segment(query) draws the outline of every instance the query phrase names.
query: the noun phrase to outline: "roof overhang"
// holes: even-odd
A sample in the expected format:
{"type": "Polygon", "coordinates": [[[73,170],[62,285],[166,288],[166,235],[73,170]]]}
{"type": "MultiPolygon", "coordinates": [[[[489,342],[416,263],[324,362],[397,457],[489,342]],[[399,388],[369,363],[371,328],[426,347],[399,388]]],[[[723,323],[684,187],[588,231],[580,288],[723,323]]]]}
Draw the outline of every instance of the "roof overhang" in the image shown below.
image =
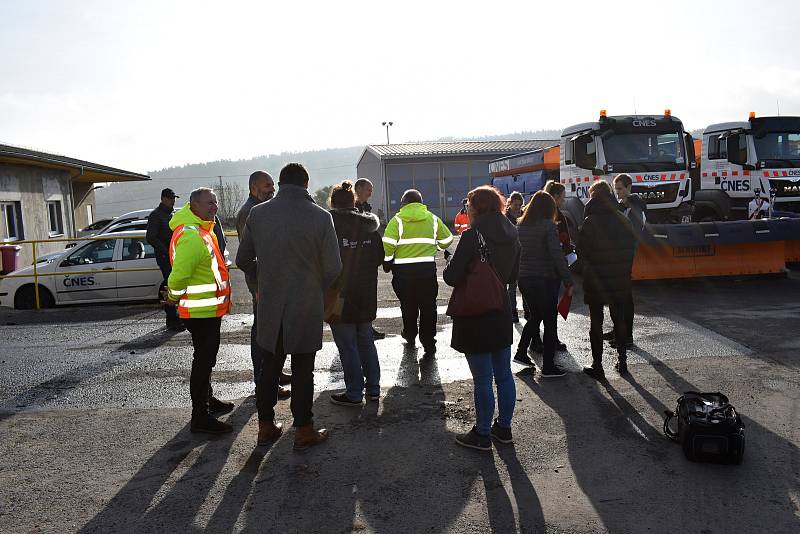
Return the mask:
{"type": "Polygon", "coordinates": [[[0,146],[0,163],[14,164],[67,171],[71,176],[73,182],[95,183],[110,182],[143,181],[151,180],[149,176],[132,172],[65,157],[5,146],[0,146]]]}

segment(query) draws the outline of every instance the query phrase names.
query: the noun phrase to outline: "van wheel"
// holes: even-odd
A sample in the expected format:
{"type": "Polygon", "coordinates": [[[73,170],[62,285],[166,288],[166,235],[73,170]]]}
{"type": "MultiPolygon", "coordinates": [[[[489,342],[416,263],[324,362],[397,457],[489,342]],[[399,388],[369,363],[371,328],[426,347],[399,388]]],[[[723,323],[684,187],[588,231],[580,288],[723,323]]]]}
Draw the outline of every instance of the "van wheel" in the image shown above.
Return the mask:
{"type": "MultiPolygon", "coordinates": [[[[34,284],[28,284],[18,289],[15,295],[14,302],[15,309],[36,309],[36,300],[34,284]]],[[[52,293],[46,288],[40,285],[39,288],[40,308],[48,308],[53,307],[55,303],[52,293]]]]}

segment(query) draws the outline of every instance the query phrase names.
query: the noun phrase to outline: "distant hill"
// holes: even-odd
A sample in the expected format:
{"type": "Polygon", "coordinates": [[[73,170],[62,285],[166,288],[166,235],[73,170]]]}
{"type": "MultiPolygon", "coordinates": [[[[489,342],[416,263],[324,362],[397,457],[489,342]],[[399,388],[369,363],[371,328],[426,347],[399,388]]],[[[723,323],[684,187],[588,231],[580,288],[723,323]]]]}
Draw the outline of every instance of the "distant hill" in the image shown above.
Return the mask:
{"type": "MultiPolygon", "coordinates": [[[[234,160],[219,160],[210,162],[190,164],[148,172],[153,181],[147,182],[114,183],[96,191],[96,218],[121,215],[126,212],[154,207],[158,204],[160,191],[169,186],[185,201],[191,190],[203,186],[219,186],[220,175],[224,184],[239,188],[246,197],[248,177],[254,170],[263,169],[271,173],[276,179],[281,168],[288,162],[299,161],[305,165],[311,177],[310,188],[312,192],[341,180],[355,178],[357,162],[364,149],[364,145],[303,152],[287,152],[279,154],[258,156],[250,159],[234,160]]],[[[551,139],[560,137],[560,130],[538,130],[499,135],[468,138],[445,137],[433,140],[442,142],[460,140],[475,141],[535,139],[551,139]]]]}

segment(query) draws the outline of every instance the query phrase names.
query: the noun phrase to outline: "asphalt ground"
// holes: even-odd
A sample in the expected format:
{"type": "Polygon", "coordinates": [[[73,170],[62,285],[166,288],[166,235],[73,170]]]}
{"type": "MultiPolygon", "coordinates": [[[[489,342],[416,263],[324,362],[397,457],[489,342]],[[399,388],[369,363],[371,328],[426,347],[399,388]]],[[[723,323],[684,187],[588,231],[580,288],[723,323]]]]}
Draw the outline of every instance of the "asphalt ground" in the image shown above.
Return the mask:
{"type": "MultiPolygon", "coordinates": [[[[661,282],[636,285],[636,346],[629,355],[630,377],[616,377],[610,349],[605,360],[608,383],[594,382],[579,371],[589,361],[588,312],[577,293],[568,321],[559,320],[559,335],[570,348],[556,360],[570,370],[566,378],[545,380],[514,363],[518,401],[514,419],[515,445],[498,445],[490,455],[454,445],[454,434],[469,430],[474,420],[471,379],[463,357],[449,348],[450,324],[440,309],[437,356],[422,359],[422,349],[401,343],[399,309],[387,275],[380,273],[378,328],[390,335],[377,343],[382,369],[382,400],[356,409],[330,405],[329,394],[343,387],[341,366],[328,329],[315,369],[315,422],[332,430],[330,442],[302,454],[291,451],[292,430],[270,447],[254,447],[257,430],[249,352],[250,302],[240,273],[234,272],[234,312],[223,321],[223,342],[213,378],[218,396],[235,401],[236,409],[225,418],[235,426],[234,434],[211,438],[189,433],[188,379],[192,350],[188,333],[172,334],[163,329],[163,313],[156,304],[121,306],[98,305],[25,312],[0,309],[0,532],[703,532],[800,532],[800,391],[799,358],[800,273],[792,270],[787,277],[661,282]],[[678,395],[687,390],[724,391],[746,420],[747,448],[742,466],[691,463],[661,432],[664,410],[673,409],[678,395]]],[[[292,422],[287,401],[279,403],[278,416],[287,426],[292,422]]],[[[449,290],[440,283],[440,307],[445,305],[449,290]]]]}

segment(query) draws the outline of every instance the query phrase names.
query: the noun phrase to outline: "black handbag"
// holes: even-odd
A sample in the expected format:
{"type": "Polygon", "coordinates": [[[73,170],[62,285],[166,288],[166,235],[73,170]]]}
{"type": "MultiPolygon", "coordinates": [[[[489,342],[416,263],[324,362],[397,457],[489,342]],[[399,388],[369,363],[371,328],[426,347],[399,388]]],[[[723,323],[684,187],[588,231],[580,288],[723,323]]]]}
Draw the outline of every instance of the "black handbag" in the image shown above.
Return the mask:
{"type": "Polygon", "coordinates": [[[701,461],[721,463],[740,464],[743,459],[745,444],[744,425],[740,416],[724,394],[718,392],[712,393],[700,393],[691,391],[683,394],[678,400],[675,412],[665,410],[664,433],[669,439],[681,444],[685,457],[691,461],[701,461]],[[673,418],[677,421],[677,429],[671,428],[673,418]]]}

